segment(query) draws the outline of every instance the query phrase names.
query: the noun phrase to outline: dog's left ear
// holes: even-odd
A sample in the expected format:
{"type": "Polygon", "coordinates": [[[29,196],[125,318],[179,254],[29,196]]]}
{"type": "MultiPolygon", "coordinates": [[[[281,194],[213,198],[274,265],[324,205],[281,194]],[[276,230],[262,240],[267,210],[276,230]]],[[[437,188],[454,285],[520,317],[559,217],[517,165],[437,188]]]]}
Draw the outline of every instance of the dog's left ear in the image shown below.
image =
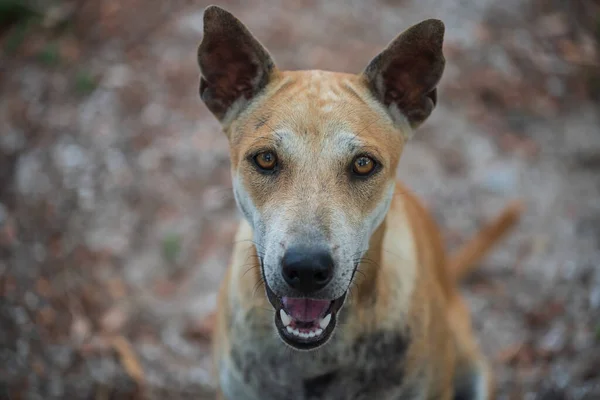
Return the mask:
{"type": "Polygon", "coordinates": [[[202,75],[199,88],[200,96],[212,113],[223,123],[233,120],[242,111],[249,101],[257,95],[267,84],[275,68],[273,60],[267,51],[239,20],[229,12],[217,6],[210,6],[205,9],[204,16],[204,35],[198,50],[198,62],[202,75]]]}
{"type": "Polygon", "coordinates": [[[436,105],[437,99],[436,87],[442,76],[445,64],[442,48],[445,28],[441,20],[430,19],[413,26],[398,36],[389,44],[387,48],[374,58],[363,72],[373,94],[386,106],[395,122],[405,117],[413,130],[426,120],[436,105]]]}

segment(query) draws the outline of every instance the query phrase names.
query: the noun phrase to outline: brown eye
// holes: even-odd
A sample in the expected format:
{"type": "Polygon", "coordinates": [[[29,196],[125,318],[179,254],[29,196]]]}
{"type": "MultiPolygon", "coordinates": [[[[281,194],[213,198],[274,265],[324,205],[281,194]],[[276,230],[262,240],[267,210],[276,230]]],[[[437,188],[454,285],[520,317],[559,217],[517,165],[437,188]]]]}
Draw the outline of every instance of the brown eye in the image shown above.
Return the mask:
{"type": "Polygon", "coordinates": [[[271,171],[276,167],[277,163],[277,158],[274,152],[269,151],[265,151],[258,154],[254,157],[254,161],[259,168],[266,171],[271,171]]]}
{"type": "Polygon", "coordinates": [[[376,165],[374,160],[368,157],[364,156],[360,156],[355,159],[353,166],[353,171],[356,175],[361,176],[367,176],[373,172],[376,165]]]}

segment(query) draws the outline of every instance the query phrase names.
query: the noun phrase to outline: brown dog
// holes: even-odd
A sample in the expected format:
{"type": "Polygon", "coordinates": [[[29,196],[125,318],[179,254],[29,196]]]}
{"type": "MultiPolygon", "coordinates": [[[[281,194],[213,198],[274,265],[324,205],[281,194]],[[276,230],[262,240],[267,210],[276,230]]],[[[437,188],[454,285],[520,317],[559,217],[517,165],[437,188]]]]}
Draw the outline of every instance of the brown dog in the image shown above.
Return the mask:
{"type": "Polygon", "coordinates": [[[425,20],[402,33],[358,75],[319,71],[279,71],[267,51],[233,15],[213,5],[204,12],[204,36],[197,55],[201,70],[200,97],[220,121],[230,142],[232,174],[236,201],[245,218],[239,229],[230,266],[220,291],[214,346],[215,364],[220,384],[220,398],[237,400],[354,399],[384,400],[413,399],[492,399],[492,380],[472,333],[469,312],[459,293],[456,283],[517,220],[521,209],[513,204],[451,259],[446,258],[440,232],[430,216],[410,191],[396,182],[396,171],[403,146],[418,126],[429,116],[436,104],[436,86],[442,75],[445,62],[442,52],[444,25],[440,20],[425,20]]]}

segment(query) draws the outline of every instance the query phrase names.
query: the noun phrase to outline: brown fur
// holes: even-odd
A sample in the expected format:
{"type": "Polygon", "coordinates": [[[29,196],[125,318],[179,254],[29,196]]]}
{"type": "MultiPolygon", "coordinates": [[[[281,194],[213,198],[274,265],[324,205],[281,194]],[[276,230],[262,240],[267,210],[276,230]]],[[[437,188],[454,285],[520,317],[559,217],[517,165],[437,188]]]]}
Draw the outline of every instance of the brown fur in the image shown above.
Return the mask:
{"type": "Polygon", "coordinates": [[[444,27],[440,21],[429,20],[415,26],[400,35],[358,75],[319,71],[278,71],[267,52],[237,19],[218,7],[208,7],[205,17],[205,37],[199,51],[199,62],[203,75],[200,92],[209,109],[220,119],[230,142],[232,171],[238,204],[246,217],[238,231],[230,265],[220,289],[214,343],[215,367],[221,382],[234,399],[299,399],[309,395],[319,399],[378,398],[493,399],[493,384],[488,368],[473,335],[470,314],[456,284],[516,222],[522,207],[511,204],[504,213],[448,260],[440,232],[431,216],[411,192],[394,179],[405,141],[432,111],[437,100],[436,86],[442,74],[445,61],[441,52],[444,27]],[[324,346],[313,353],[291,353],[273,331],[273,308],[260,285],[265,285],[265,252],[285,249],[294,238],[317,237],[328,243],[335,254],[342,258],[350,233],[366,232],[365,223],[377,223],[369,234],[346,304],[339,315],[341,326],[324,346]],[[352,180],[346,168],[357,150],[368,151],[381,165],[381,171],[368,179],[352,180]],[[276,151],[282,168],[276,175],[258,174],[250,160],[252,155],[265,149],[276,151]],[[488,391],[476,396],[477,385],[488,391]],[[263,244],[258,238],[270,238],[263,244]]]}

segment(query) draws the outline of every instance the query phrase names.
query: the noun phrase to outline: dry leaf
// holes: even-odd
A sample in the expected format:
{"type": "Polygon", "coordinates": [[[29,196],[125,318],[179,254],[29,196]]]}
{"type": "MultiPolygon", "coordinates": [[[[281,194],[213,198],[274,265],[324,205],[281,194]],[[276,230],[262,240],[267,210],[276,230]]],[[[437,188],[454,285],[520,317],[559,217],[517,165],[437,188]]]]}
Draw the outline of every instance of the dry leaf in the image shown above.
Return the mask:
{"type": "Polygon", "coordinates": [[[505,364],[513,364],[517,358],[520,352],[523,347],[523,343],[519,343],[509,347],[499,352],[496,357],[499,362],[505,364]]]}
{"type": "Polygon", "coordinates": [[[195,339],[206,340],[210,340],[213,334],[215,329],[216,319],[216,311],[213,311],[204,318],[188,327],[186,334],[190,337],[195,339]]]}
{"type": "Polygon", "coordinates": [[[139,384],[143,383],[144,375],[142,367],[129,342],[124,336],[118,336],[112,339],[111,343],[113,347],[118,354],[121,362],[127,373],[133,380],[139,384]]]}
{"type": "Polygon", "coordinates": [[[107,311],[102,317],[100,321],[100,324],[104,332],[111,333],[115,333],[120,332],[125,325],[129,318],[128,313],[124,306],[120,305],[116,305],[107,311]]]}
{"type": "Polygon", "coordinates": [[[71,336],[73,341],[80,344],[86,341],[89,337],[91,333],[91,325],[88,319],[81,316],[75,315],[72,322],[71,329],[71,336]]]}

